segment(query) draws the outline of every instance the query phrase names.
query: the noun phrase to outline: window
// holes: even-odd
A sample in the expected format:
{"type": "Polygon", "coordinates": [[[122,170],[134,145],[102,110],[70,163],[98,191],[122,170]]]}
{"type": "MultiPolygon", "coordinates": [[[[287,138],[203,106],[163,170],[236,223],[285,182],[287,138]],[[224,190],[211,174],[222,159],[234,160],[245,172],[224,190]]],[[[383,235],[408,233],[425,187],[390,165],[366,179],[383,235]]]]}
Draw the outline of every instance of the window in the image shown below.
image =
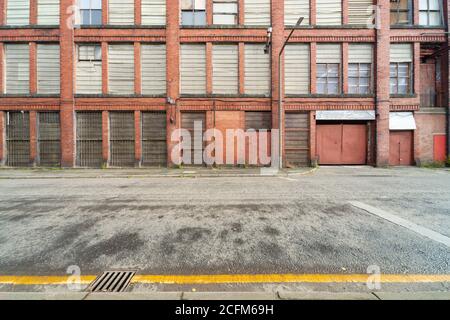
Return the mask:
{"type": "Polygon", "coordinates": [[[206,25],[206,17],[205,4],[205,0],[181,0],[181,24],[185,26],[202,25],[206,25]]]}
{"type": "Polygon", "coordinates": [[[102,23],[102,1],[100,0],[79,0],[80,11],[81,25],[101,25],[102,23]]]}
{"type": "Polygon", "coordinates": [[[6,25],[29,25],[30,5],[30,0],[1,0],[2,2],[6,2],[6,25]]]}
{"type": "Polygon", "coordinates": [[[81,45],[79,46],[78,55],[78,61],[101,61],[102,59],[102,53],[101,46],[99,45],[81,45]]]}
{"type": "Polygon", "coordinates": [[[317,63],[317,93],[322,94],[339,94],[340,90],[339,68],[340,64],[334,63],[317,63]]]}
{"type": "Polygon", "coordinates": [[[101,46],[96,44],[78,45],[78,59],[76,65],[76,94],[102,94],[102,53],[101,46]]]}
{"type": "Polygon", "coordinates": [[[348,78],[349,94],[369,94],[371,91],[371,64],[367,63],[350,63],[348,66],[348,78]]]}
{"type": "Polygon", "coordinates": [[[393,25],[407,25],[412,23],[412,1],[410,0],[390,0],[390,24],[393,25]]]}
{"type": "Polygon", "coordinates": [[[232,25],[237,24],[237,17],[238,7],[237,0],[214,0],[213,5],[213,24],[226,25],[232,25]]]}
{"type": "Polygon", "coordinates": [[[411,63],[395,62],[397,63],[390,63],[390,94],[407,94],[411,93],[411,63]]]}
{"type": "Polygon", "coordinates": [[[440,0],[420,0],[419,6],[420,10],[419,17],[419,25],[437,26],[441,25],[441,17],[440,4],[440,0]]]}

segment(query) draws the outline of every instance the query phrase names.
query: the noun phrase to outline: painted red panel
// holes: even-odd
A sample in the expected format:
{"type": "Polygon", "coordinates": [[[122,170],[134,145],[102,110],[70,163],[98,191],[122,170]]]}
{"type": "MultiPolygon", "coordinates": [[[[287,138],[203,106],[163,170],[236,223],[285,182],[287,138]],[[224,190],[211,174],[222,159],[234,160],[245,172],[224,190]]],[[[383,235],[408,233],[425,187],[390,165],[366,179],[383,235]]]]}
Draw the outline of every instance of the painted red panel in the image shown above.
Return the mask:
{"type": "Polygon", "coordinates": [[[390,131],[390,143],[389,147],[390,151],[390,157],[389,164],[394,166],[399,165],[413,165],[413,130],[407,130],[405,131],[390,131]]]}
{"type": "Polygon", "coordinates": [[[435,135],[433,141],[433,145],[434,161],[446,161],[447,156],[446,153],[446,136],[444,135],[435,135]]]}
{"type": "Polygon", "coordinates": [[[367,159],[367,126],[359,124],[349,124],[343,125],[342,156],[342,164],[365,164],[367,159]]]}
{"type": "Polygon", "coordinates": [[[319,164],[341,164],[342,135],[342,124],[334,125],[326,125],[322,124],[317,126],[317,154],[319,158],[319,164]]]}

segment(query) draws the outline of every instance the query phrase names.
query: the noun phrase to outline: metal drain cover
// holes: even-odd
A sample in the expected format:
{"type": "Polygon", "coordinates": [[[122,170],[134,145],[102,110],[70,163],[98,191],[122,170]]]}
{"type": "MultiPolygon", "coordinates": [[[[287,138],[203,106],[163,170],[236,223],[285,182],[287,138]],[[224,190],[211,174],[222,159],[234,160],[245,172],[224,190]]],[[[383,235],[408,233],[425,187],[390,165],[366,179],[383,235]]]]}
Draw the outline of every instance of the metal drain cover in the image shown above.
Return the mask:
{"type": "Polygon", "coordinates": [[[121,292],[125,291],[136,272],[134,271],[106,271],[94,280],[89,286],[87,290],[91,292],[121,292]]]}

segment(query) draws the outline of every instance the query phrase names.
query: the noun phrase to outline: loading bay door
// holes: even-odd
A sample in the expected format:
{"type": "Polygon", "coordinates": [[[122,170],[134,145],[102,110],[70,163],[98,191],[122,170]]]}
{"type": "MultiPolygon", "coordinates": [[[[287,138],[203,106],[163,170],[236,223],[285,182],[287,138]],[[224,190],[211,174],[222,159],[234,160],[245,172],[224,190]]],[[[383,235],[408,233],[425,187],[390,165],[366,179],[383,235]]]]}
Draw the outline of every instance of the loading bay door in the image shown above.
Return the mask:
{"type": "Polygon", "coordinates": [[[390,131],[390,141],[389,147],[390,153],[389,164],[394,166],[403,165],[413,165],[413,130],[405,130],[403,131],[390,131]]]}
{"type": "Polygon", "coordinates": [[[206,114],[203,112],[181,112],[181,128],[188,130],[191,136],[191,158],[190,165],[200,165],[200,163],[194,163],[196,153],[198,154],[197,157],[200,157],[200,154],[203,160],[203,154],[204,145],[203,141],[199,142],[195,146],[194,139],[194,126],[195,122],[200,123],[201,121],[202,135],[205,130],[206,124],[206,114]]]}
{"type": "Polygon", "coordinates": [[[305,166],[309,165],[309,136],[310,132],[309,125],[309,113],[306,112],[302,113],[285,113],[285,152],[287,165],[301,166],[305,166]]]}
{"type": "Polygon", "coordinates": [[[100,167],[102,164],[102,112],[77,112],[76,117],[76,162],[78,166],[87,167],[100,167]]]}
{"type": "Polygon", "coordinates": [[[166,166],[167,164],[166,121],[166,113],[162,112],[142,112],[142,165],[147,166],[166,166]]]}
{"type": "Polygon", "coordinates": [[[134,166],[135,162],[135,131],[134,112],[110,112],[110,162],[111,166],[117,166],[121,167],[134,166]]]}
{"type": "Polygon", "coordinates": [[[6,117],[6,146],[7,150],[6,163],[9,166],[30,166],[30,121],[28,112],[7,112],[6,117]]]}

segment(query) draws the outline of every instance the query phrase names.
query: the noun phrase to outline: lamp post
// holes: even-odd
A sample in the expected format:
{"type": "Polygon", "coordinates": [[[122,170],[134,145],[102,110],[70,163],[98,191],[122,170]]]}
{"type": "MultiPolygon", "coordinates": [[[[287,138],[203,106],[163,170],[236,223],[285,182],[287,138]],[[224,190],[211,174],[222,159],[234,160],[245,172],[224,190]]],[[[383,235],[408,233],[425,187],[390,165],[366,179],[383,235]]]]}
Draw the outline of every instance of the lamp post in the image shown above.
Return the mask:
{"type": "Polygon", "coordinates": [[[282,153],[283,149],[282,144],[282,127],[283,123],[282,119],[283,111],[283,106],[282,93],[283,89],[282,82],[282,76],[281,69],[282,71],[281,61],[281,57],[285,47],[293,33],[298,27],[301,23],[304,18],[303,17],[299,17],[299,18],[295,25],[288,36],[286,40],[285,40],[281,49],[278,56],[278,72],[279,90],[278,92],[279,118],[279,169],[281,170],[283,166],[282,159],[282,153]]]}

